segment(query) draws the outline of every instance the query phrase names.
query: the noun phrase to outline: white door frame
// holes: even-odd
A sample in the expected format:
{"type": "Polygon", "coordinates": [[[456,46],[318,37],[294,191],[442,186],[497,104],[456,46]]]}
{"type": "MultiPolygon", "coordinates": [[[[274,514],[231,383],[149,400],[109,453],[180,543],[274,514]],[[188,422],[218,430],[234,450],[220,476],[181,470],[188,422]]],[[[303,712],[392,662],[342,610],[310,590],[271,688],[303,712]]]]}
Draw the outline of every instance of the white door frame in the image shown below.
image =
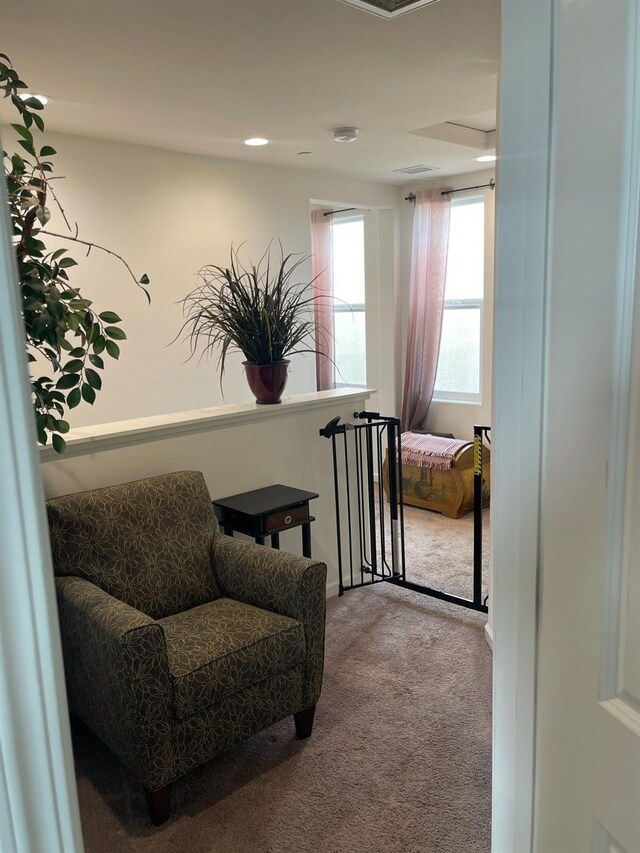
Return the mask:
{"type": "MultiPolygon", "coordinates": [[[[498,166],[494,402],[493,507],[494,547],[494,734],[493,853],[528,853],[532,849],[535,781],[535,700],[538,592],[540,473],[544,376],[545,306],[552,65],[553,59],[553,0],[503,0],[500,160],[498,166]]],[[[0,421],[6,428],[0,447],[0,561],[0,676],[6,688],[0,694],[0,848],[9,852],[26,850],[65,853],[83,851],[65,702],[63,671],[43,496],[30,403],[6,207],[2,188],[0,226],[0,421]]]]}
{"type": "Polygon", "coordinates": [[[494,567],[492,606],[494,641],[493,759],[493,853],[528,853],[532,850],[535,808],[536,690],[542,436],[544,388],[545,318],[547,279],[546,261],[549,238],[549,189],[551,168],[554,0],[503,0],[499,152],[497,173],[496,276],[494,334],[494,400],[492,469],[492,520],[494,567]]]}
{"type": "Polygon", "coordinates": [[[0,181],[0,422],[3,428],[0,444],[0,694],[0,849],[5,853],[80,853],[83,849],[74,776],[55,592],[43,491],[24,348],[24,329],[20,314],[14,252],[10,238],[4,179],[0,181]]]}

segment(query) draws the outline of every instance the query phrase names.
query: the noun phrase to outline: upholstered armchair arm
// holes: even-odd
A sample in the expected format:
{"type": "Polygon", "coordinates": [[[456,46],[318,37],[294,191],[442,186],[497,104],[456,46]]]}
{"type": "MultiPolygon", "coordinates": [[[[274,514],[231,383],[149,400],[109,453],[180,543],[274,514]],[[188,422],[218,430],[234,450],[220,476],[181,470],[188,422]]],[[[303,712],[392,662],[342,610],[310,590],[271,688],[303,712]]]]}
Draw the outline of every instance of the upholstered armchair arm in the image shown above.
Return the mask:
{"type": "Polygon", "coordinates": [[[217,582],[223,595],[300,621],[304,624],[307,654],[304,670],[303,698],[304,708],[313,705],[319,697],[323,673],[326,596],[326,565],[321,562],[299,557],[263,546],[239,541],[227,536],[217,534],[212,545],[212,563],[217,582]]]}
{"type": "Polygon", "coordinates": [[[171,689],[164,633],[160,625],[146,615],[113,597],[92,583],[76,576],[56,577],[56,582],[66,677],[70,708],[103,740],[150,790],[158,790],[173,778],[173,761],[171,745],[171,689]]]}

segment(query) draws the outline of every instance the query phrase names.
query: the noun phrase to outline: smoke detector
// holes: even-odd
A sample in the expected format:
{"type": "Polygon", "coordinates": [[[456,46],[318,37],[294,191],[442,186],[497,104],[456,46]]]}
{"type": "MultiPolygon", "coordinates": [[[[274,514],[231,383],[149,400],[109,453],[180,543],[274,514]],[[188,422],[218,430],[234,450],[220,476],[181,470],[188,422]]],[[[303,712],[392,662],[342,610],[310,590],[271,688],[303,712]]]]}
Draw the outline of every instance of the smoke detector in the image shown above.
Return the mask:
{"type": "Polygon", "coordinates": [[[340,127],[333,130],[334,141],[343,143],[356,141],[358,137],[358,129],[354,127],[340,127]]]}
{"type": "Polygon", "coordinates": [[[342,2],[383,18],[394,18],[419,8],[429,5],[439,0],[339,0],[342,2]]]}

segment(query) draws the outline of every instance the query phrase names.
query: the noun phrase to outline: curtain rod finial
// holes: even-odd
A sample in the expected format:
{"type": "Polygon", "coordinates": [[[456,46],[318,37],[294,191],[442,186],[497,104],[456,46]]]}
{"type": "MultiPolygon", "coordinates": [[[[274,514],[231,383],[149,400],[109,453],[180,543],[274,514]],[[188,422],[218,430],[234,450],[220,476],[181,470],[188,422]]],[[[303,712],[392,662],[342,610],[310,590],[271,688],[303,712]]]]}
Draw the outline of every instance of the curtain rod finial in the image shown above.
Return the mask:
{"type": "Polygon", "coordinates": [[[405,201],[415,202],[416,200],[416,194],[412,192],[406,197],[405,196],[405,201]]]}

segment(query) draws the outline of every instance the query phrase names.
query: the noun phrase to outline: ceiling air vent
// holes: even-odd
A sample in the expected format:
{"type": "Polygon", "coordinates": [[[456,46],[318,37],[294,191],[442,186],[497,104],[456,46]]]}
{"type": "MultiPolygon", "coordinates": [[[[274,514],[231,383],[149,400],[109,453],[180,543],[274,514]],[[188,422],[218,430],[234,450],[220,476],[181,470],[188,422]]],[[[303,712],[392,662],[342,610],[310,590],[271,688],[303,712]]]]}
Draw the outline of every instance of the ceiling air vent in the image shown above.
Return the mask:
{"type": "Polygon", "coordinates": [[[414,175],[437,170],[437,167],[433,167],[426,165],[414,165],[394,170],[393,169],[394,173],[401,173],[409,175],[414,175]]]}
{"type": "Polygon", "coordinates": [[[339,0],[342,2],[384,18],[393,18],[422,7],[438,2],[438,0],[339,0]]]}

